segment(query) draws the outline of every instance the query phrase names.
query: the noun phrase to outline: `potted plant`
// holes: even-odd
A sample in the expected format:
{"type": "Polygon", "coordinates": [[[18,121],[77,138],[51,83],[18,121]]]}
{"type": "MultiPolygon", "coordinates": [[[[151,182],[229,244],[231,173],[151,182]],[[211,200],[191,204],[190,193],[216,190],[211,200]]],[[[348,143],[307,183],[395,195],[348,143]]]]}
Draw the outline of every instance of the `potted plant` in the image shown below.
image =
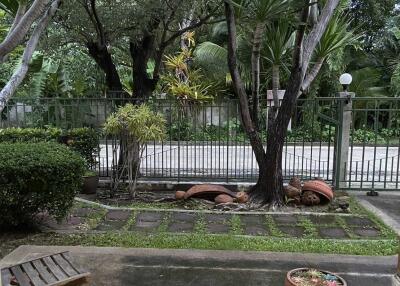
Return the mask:
{"type": "Polygon", "coordinates": [[[285,282],[285,286],[348,286],[345,280],[339,276],[327,271],[318,270],[314,269],[306,268],[298,268],[300,269],[295,269],[288,272],[286,278],[285,282]]]}
{"type": "Polygon", "coordinates": [[[97,173],[93,171],[89,170],[87,171],[86,171],[83,177],[83,181],[82,192],[84,194],[96,194],[97,189],[99,182],[99,177],[97,173]]]}

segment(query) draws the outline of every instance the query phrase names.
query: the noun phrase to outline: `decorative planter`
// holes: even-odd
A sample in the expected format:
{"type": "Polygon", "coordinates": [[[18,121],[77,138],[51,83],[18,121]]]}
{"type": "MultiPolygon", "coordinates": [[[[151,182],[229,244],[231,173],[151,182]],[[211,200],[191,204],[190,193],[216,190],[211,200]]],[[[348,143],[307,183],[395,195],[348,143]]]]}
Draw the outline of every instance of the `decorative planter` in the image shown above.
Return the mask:
{"type": "Polygon", "coordinates": [[[309,181],[305,182],[303,188],[302,187],[303,192],[307,191],[311,191],[319,194],[325,199],[329,201],[329,202],[333,200],[334,194],[332,189],[328,184],[323,181],[319,180],[312,180],[314,181],[309,181]]]}
{"type": "Polygon", "coordinates": [[[90,176],[84,176],[83,179],[84,180],[82,188],[82,194],[96,194],[97,189],[99,182],[99,176],[97,175],[92,175],[90,176]]]}
{"type": "MultiPolygon", "coordinates": [[[[308,268],[300,268],[289,271],[287,274],[284,286],[299,286],[301,285],[293,281],[293,279],[292,279],[295,273],[300,272],[305,272],[311,270],[308,268]]],[[[326,275],[330,275],[336,277],[337,279],[342,285],[338,284],[338,286],[347,286],[347,284],[345,280],[341,277],[328,271],[318,270],[320,272],[326,275]]]]}

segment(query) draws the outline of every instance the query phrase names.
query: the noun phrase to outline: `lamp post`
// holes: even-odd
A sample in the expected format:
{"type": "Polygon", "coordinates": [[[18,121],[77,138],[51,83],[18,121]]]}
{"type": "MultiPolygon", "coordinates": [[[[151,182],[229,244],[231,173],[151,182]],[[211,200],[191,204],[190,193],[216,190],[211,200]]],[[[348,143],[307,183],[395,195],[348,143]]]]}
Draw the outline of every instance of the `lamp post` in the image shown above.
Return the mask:
{"type": "Polygon", "coordinates": [[[347,73],[341,75],[339,80],[341,85],[343,86],[343,92],[339,92],[339,97],[345,100],[340,100],[339,105],[340,109],[339,114],[339,122],[340,122],[338,130],[337,148],[335,148],[334,161],[334,184],[337,189],[346,188],[347,186],[347,177],[348,155],[350,143],[350,133],[352,121],[352,98],[354,97],[354,93],[348,92],[348,88],[352,81],[352,76],[347,73]]]}
{"type": "Polygon", "coordinates": [[[343,87],[344,92],[347,92],[348,90],[349,85],[351,84],[353,79],[352,77],[349,73],[345,73],[341,75],[339,80],[341,84],[343,87]]]}

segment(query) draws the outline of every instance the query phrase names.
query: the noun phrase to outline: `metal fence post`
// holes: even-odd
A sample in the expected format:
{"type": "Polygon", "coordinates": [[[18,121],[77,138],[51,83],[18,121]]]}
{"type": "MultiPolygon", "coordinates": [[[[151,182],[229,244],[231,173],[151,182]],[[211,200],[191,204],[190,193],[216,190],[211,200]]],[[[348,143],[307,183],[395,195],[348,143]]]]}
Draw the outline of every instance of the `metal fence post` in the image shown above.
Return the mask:
{"type": "Polygon", "coordinates": [[[338,118],[339,116],[339,123],[337,137],[337,147],[335,165],[335,188],[338,189],[346,188],[348,184],[347,183],[347,171],[348,161],[350,142],[350,133],[352,122],[352,112],[353,110],[352,99],[355,95],[354,93],[346,92],[340,92],[339,96],[341,99],[339,103],[338,118]]]}

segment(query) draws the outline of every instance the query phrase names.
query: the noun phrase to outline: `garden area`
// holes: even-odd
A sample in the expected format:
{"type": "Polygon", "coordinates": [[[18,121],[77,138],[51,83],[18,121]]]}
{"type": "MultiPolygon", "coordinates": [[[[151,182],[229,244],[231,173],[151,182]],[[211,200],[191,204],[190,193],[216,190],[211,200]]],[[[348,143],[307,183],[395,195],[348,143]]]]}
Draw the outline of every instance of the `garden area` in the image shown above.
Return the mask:
{"type": "Polygon", "coordinates": [[[350,0],[303,1],[277,0],[238,1],[234,0],[141,0],[129,1],[77,0],[0,0],[0,285],[133,285],[221,285],[280,285],[291,286],[400,285],[400,212],[400,56],[400,4],[393,0],[383,2],[350,0]]]}

